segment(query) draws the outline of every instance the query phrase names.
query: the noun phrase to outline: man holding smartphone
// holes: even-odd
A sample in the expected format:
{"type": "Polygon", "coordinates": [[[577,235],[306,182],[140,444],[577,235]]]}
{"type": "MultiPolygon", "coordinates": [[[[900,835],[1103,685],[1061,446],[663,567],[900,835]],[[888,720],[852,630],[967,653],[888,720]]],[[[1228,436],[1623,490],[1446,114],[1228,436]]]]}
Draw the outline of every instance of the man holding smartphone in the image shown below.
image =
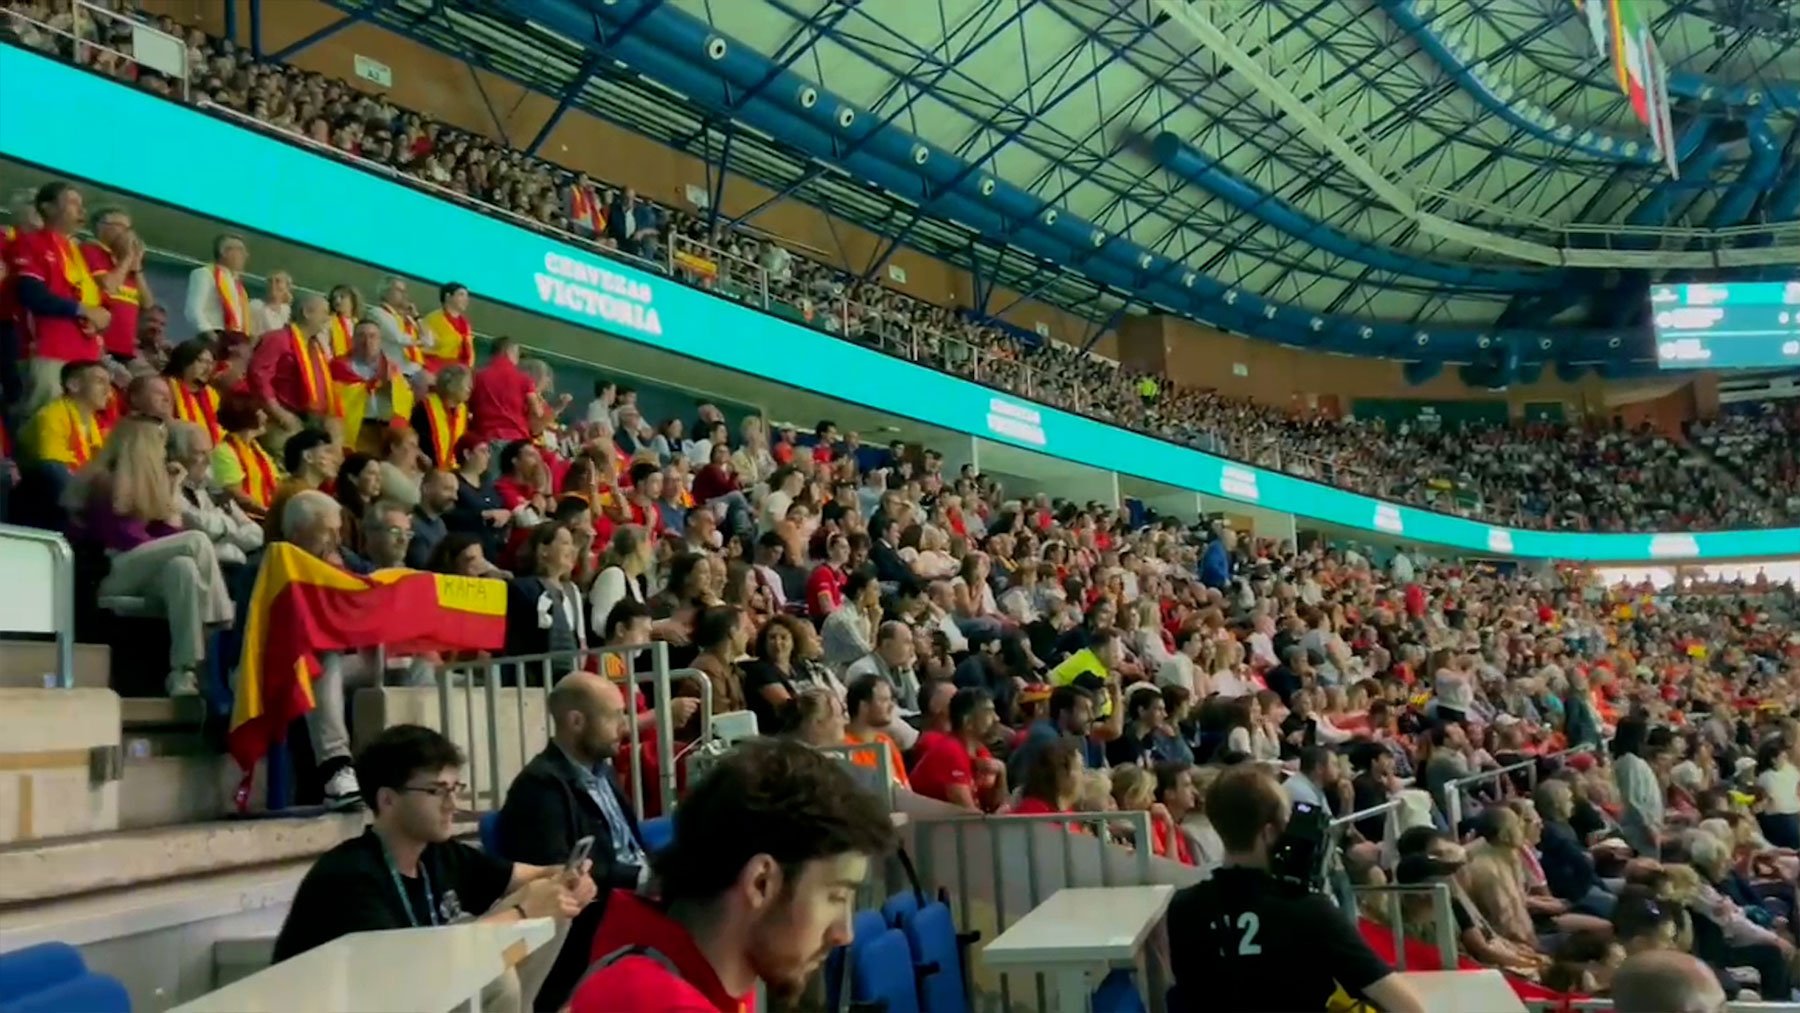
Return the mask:
{"type": "Polygon", "coordinates": [[[648,865],[632,807],[620,789],[613,762],[628,731],[623,692],[607,678],[587,672],[574,672],[561,679],[549,694],[548,707],[555,731],[550,745],[522,769],[508,790],[498,824],[498,849],[506,858],[539,863],[563,863],[571,859],[583,840],[589,840],[587,885],[598,889],[600,899],[573,921],[562,953],[535,997],[534,1009],[559,1010],[585,971],[593,937],[612,889],[636,889],[648,865]]]}
{"type": "Polygon", "coordinates": [[[1177,892],[1167,914],[1168,936],[1178,995],[1172,1011],[1227,1010],[1278,1013],[1325,1009],[1340,988],[1352,998],[1366,1000],[1391,1013],[1422,1013],[1424,1005],[1414,990],[1367,946],[1348,916],[1325,897],[1278,881],[1270,872],[1270,852],[1286,829],[1291,810],[1289,798],[1271,774],[1258,765],[1242,764],[1223,773],[1206,794],[1205,812],[1227,850],[1222,867],[1209,880],[1177,892]]]}
{"type": "MultiPolygon", "coordinates": [[[[465,760],[459,748],[438,732],[421,726],[403,725],[387,728],[356,757],[356,774],[375,816],[364,835],[344,842],[322,855],[300,884],[273,951],[275,963],[340,937],[362,931],[438,926],[468,921],[500,922],[545,917],[568,921],[582,912],[596,896],[594,883],[586,874],[566,875],[562,862],[534,865],[508,862],[452,839],[457,799],[466,786],[459,780],[465,760]]],[[[547,946],[518,969],[520,979],[532,979],[536,961],[554,959],[554,951],[547,946]]],[[[509,991],[518,980],[502,979],[509,991]]]]}

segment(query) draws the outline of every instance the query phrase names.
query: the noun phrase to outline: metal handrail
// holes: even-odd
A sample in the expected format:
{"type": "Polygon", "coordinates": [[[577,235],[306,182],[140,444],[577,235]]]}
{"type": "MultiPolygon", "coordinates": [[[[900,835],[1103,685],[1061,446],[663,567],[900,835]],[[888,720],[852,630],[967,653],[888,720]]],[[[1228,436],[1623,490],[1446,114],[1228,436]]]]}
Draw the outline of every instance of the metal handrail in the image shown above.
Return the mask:
{"type": "Polygon", "coordinates": [[[1501,767],[1480,772],[1446,782],[1443,787],[1445,795],[1446,816],[1454,833],[1461,823],[1463,793],[1468,786],[1491,780],[1495,781],[1516,771],[1528,771],[1533,789],[1536,784],[1536,772],[1542,763],[1560,760],[1570,756],[1593,751],[1596,747],[1590,743],[1571,747],[1546,756],[1532,757],[1501,767]]]}
{"type": "MultiPolygon", "coordinates": [[[[1446,882],[1409,885],[1353,886],[1352,893],[1357,896],[1376,895],[1387,897],[1387,919],[1394,936],[1396,971],[1406,971],[1406,923],[1399,906],[1400,897],[1410,895],[1427,895],[1431,897],[1433,912],[1432,925],[1440,960],[1440,969],[1447,971],[1455,970],[1459,963],[1451,887],[1446,882]]],[[[1356,917],[1356,912],[1349,912],[1351,917],[1356,917]]]]}
{"type": "Polygon", "coordinates": [[[29,24],[70,42],[73,47],[70,56],[79,66],[88,66],[90,61],[83,58],[85,49],[105,53],[178,80],[182,100],[187,101],[190,95],[191,69],[186,41],[128,13],[109,9],[87,0],[70,0],[71,27],[66,30],[28,16],[17,8],[10,8],[4,13],[8,18],[29,24]],[[157,38],[171,47],[171,53],[177,56],[177,69],[147,63],[135,53],[112,48],[81,35],[84,19],[95,18],[128,24],[133,34],[134,47],[140,34],[157,38]]]}
{"type": "MultiPolygon", "coordinates": [[[[56,644],[56,669],[53,688],[74,689],[75,597],[76,573],[74,555],[68,541],[59,533],[27,527],[0,524],[0,542],[28,543],[42,548],[50,555],[52,580],[48,589],[51,599],[51,630],[37,628],[5,631],[38,634],[49,633],[54,635],[56,644]]],[[[37,597],[46,590],[42,586],[27,582],[14,585],[31,597],[37,597]]]]}

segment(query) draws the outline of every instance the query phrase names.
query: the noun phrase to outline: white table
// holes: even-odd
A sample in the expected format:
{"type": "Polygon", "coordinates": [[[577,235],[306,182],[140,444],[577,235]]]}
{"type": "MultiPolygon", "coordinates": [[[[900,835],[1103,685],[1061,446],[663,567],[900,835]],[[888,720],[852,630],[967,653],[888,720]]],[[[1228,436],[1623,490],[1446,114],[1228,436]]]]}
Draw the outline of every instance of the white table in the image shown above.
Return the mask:
{"type": "MultiPolygon", "coordinates": [[[[1052,978],[1051,1008],[1059,1013],[1087,1013],[1092,992],[1099,979],[1088,977],[1094,971],[1101,977],[1112,967],[1135,964],[1147,938],[1161,920],[1176,890],[1171,884],[1128,887],[1061,889],[982,948],[981,961],[996,971],[1044,971],[1052,978]]],[[[1150,982],[1152,1009],[1162,1007],[1159,987],[1150,982]]]]}
{"type": "Polygon", "coordinates": [[[547,918],[496,925],[471,924],[357,933],[339,938],[178,1007],[171,1013],[450,1013],[459,1009],[479,1013],[481,993],[487,986],[555,936],[555,924],[547,918]]]}
{"type": "Polygon", "coordinates": [[[1404,972],[1399,975],[1411,984],[1420,997],[1424,1008],[1432,1013],[1526,1013],[1527,1009],[1500,971],[1491,969],[1453,971],[1404,972]]]}

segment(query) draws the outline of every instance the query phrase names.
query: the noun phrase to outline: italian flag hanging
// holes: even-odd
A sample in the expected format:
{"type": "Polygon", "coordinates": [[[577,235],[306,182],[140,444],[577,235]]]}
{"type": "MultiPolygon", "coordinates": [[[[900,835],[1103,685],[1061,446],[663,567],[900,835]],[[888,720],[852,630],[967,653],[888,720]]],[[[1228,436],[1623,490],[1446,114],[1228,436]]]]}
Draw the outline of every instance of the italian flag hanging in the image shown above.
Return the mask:
{"type": "Polygon", "coordinates": [[[1603,5],[1606,37],[1619,90],[1630,100],[1635,115],[1650,131],[1654,148],[1660,154],[1672,177],[1678,176],[1678,159],[1675,147],[1667,88],[1667,71],[1653,38],[1644,0],[1577,0],[1599,45],[1601,40],[1597,30],[1603,5]]]}

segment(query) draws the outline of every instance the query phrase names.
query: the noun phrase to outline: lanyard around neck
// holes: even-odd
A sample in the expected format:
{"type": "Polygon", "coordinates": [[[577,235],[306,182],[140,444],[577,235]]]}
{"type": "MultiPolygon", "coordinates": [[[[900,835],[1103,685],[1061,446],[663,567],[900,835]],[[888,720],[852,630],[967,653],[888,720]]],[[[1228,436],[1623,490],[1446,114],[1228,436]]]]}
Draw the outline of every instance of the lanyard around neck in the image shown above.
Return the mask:
{"type": "MultiPolygon", "coordinates": [[[[385,842],[377,835],[386,865],[405,912],[410,927],[422,927],[410,903],[410,898],[396,864],[385,842]]],[[[428,872],[421,853],[418,866],[419,875],[423,888],[428,924],[432,927],[438,926],[438,912],[428,872]]]]}

